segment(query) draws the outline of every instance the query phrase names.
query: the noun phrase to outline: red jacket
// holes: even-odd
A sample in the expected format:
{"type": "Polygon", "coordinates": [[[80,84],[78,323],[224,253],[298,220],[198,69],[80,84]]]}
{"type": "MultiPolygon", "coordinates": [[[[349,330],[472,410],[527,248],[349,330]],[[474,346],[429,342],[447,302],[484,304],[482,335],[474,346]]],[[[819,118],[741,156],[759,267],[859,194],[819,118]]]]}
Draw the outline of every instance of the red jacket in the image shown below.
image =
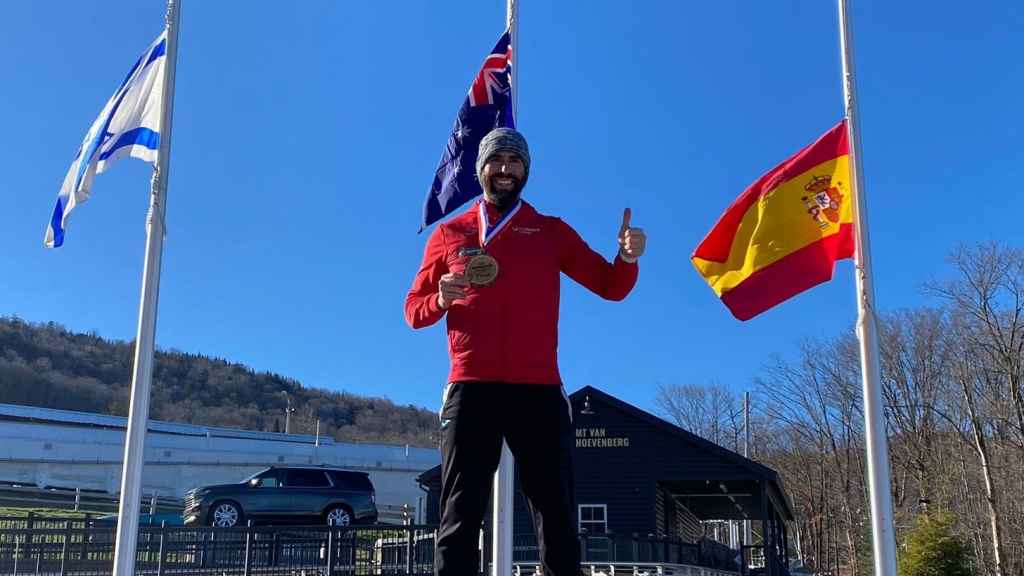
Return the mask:
{"type": "MultiPolygon", "coordinates": [[[[448,381],[495,381],[560,385],[557,356],[560,271],[605,299],[622,300],[631,291],[638,277],[638,266],[616,257],[612,265],[588,246],[571,227],[558,218],[542,215],[525,202],[484,249],[499,263],[499,276],[489,285],[466,288],[466,298],[455,301],[446,312],[437,303],[439,278],[449,271],[462,272],[470,258],[460,253],[461,248],[479,248],[478,206],[481,199],[464,213],[437,227],[428,240],[422,263],[405,301],[405,318],[414,329],[434,324],[447,312],[447,328],[451,368],[448,381]]],[[[498,218],[497,210],[486,204],[491,222],[498,218]]]]}

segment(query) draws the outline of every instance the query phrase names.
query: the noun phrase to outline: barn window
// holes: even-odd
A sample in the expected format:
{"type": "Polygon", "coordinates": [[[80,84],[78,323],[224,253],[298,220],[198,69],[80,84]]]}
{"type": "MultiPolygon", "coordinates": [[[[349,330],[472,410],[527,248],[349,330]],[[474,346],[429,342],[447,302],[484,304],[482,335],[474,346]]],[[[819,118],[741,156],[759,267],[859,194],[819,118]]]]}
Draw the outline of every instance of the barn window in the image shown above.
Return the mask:
{"type": "Polygon", "coordinates": [[[579,528],[581,532],[585,529],[589,535],[603,534],[607,533],[607,504],[581,504],[579,507],[579,528]]]}

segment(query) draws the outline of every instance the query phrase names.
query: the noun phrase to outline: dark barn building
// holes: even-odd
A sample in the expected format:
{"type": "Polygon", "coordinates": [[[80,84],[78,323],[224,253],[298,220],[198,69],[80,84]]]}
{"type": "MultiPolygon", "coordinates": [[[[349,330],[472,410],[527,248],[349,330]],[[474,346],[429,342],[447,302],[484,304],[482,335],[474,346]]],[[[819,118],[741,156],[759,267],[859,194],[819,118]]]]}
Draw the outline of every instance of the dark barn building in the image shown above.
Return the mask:
{"type": "MultiPolygon", "coordinates": [[[[570,396],[576,439],[574,458],[578,526],[581,534],[581,549],[587,561],[645,561],[696,564],[749,573],[786,576],[787,522],[793,520],[792,509],[778,475],[773,470],[693,434],[588,385],[570,396]],[[754,533],[753,545],[740,547],[736,538],[740,521],[751,519],[754,533]]],[[[536,559],[532,521],[517,482],[514,525],[514,560],[529,563],[536,559]]],[[[427,515],[429,523],[439,520],[440,470],[439,466],[421,475],[420,484],[429,492],[427,515]]]]}

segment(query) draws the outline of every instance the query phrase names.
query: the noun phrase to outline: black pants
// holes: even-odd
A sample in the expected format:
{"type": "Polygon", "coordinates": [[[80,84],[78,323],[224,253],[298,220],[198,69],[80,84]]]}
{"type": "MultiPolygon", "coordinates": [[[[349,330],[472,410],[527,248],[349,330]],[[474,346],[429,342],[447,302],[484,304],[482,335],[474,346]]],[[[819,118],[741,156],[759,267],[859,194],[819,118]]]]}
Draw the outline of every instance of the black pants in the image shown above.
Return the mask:
{"type": "Polygon", "coordinates": [[[516,461],[521,487],[529,502],[540,546],[541,562],[545,576],[578,576],[579,566],[572,461],[571,407],[560,386],[480,382],[450,383],[441,414],[442,487],[441,500],[441,521],[436,543],[435,572],[438,576],[474,576],[479,570],[478,540],[494,474],[499,464],[502,440],[506,441],[516,461]]]}

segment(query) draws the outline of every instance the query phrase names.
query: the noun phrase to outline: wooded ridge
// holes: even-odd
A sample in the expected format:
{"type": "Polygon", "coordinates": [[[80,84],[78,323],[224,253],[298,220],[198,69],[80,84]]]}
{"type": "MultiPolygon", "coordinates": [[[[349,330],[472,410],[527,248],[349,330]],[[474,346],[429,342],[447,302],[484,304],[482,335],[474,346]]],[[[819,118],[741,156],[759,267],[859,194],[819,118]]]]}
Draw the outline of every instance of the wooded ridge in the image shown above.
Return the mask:
{"type": "MultiPolygon", "coordinates": [[[[150,419],[277,432],[285,431],[286,392],[291,401],[290,433],[315,434],[316,419],[320,419],[320,434],[344,441],[390,443],[436,447],[437,413],[414,406],[397,406],[390,400],[306,387],[294,379],[267,372],[257,372],[244,365],[202,355],[171,351],[157,351],[154,366],[150,419]]],[[[0,317],[0,403],[6,403],[127,416],[134,343],[106,339],[94,334],[74,333],[55,323],[33,324],[14,317],[0,317]]]]}

